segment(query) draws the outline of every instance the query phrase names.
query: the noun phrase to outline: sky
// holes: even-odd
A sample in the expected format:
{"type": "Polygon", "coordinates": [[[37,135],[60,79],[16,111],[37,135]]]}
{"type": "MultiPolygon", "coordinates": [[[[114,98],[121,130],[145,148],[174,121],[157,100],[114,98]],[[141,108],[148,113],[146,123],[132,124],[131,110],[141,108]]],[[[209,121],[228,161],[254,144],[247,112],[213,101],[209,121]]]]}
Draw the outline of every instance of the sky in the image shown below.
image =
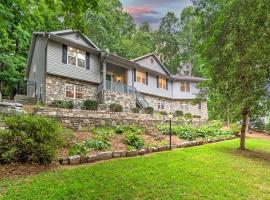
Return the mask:
{"type": "Polygon", "coordinates": [[[152,28],[156,29],[160,23],[161,19],[161,18],[165,16],[167,12],[174,12],[177,17],[179,17],[183,9],[191,4],[190,0],[120,0],[123,6],[124,11],[130,13],[133,17],[137,25],[145,21],[147,21],[152,27],[152,28]]]}

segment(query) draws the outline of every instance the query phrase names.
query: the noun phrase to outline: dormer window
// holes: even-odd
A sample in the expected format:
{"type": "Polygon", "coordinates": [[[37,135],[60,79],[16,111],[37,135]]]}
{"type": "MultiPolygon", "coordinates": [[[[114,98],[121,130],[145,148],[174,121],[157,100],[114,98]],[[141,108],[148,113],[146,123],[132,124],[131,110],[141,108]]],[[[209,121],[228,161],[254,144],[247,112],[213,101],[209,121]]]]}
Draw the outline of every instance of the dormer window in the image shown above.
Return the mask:
{"type": "Polygon", "coordinates": [[[190,92],[190,83],[188,82],[181,82],[180,84],[180,88],[181,92],[190,92]]]}
{"type": "Polygon", "coordinates": [[[73,65],[77,67],[86,68],[86,52],[80,50],[72,47],[68,47],[67,53],[68,57],[68,64],[73,65]]]}

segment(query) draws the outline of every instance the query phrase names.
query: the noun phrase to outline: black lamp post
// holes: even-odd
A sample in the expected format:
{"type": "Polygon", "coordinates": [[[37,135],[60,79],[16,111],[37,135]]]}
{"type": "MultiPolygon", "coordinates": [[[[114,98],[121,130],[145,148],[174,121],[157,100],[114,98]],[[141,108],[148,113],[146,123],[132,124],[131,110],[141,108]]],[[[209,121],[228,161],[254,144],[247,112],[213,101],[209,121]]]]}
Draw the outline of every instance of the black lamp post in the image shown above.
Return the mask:
{"type": "Polygon", "coordinates": [[[170,150],[172,150],[172,120],[173,116],[171,113],[169,116],[169,125],[170,131],[169,132],[170,146],[170,150]]]}

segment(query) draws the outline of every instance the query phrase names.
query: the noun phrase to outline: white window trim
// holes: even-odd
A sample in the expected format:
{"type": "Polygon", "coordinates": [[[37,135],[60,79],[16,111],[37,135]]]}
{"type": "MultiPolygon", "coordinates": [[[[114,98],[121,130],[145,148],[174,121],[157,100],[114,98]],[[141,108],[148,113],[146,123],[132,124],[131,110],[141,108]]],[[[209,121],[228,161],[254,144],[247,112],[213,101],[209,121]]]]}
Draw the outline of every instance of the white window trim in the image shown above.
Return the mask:
{"type": "MultiPolygon", "coordinates": [[[[165,78],[159,77],[159,89],[167,90],[167,82],[165,78]],[[165,89],[164,87],[160,87],[160,82],[161,80],[165,80],[165,89]]],[[[162,85],[163,85],[163,84],[162,83],[162,85]]]]}
{"type": "Polygon", "coordinates": [[[82,99],[78,98],[76,98],[76,93],[75,95],[76,91],[76,85],[81,85],[79,86],[83,87],[83,92],[82,93],[84,96],[85,86],[85,85],[76,84],[70,83],[67,82],[67,83],[66,82],[64,88],[65,86],[65,98],[71,99],[75,99],[82,100],[83,98],[82,99]],[[70,84],[73,86],[73,98],[71,97],[67,97],[66,94],[66,90],[67,92],[66,87],[67,84],[70,84]]]}
{"type": "Polygon", "coordinates": [[[181,92],[190,92],[190,86],[191,86],[190,82],[186,81],[182,81],[184,82],[180,82],[180,90],[181,92]],[[182,91],[182,84],[184,84],[185,85],[184,90],[185,91],[182,91]],[[189,91],[187,89],[187,84],[189,84],[189,91]]]}
{"type": "Polygon", "coordinates": [[[85,62],[84,67],[82,67],[78,66],[78,52],[77,52],[79,49],[69,46],[67,46],[67,64],[71,66],[83,69],[86,69],[86,52],[82,50],[79,51],[83,51],[85,54],[85,62]],[[69,61],[68,56],[69,58],[68,52],[68,48],[70,47],[74,49],[76,49],[76,58],[75,56],[76,61],[76,65],[70,64],[69,61]]]}
{"type": "MultiPolygon", "coordinates": [[[[147,80],[146,79],[147,79],[146,74],[146,72],[139,70],[137,70],[136,73],[136,83],[137,83],[141,84],[146,85],[147,80]],[[140,74],[141,73],[142,73],[146,76],[144,78],[145,80],[145,82],[139,82],[137,76],[139,71],[140,74]]],[[[142,76],[139,77],[142,79],[142,76]]]]}

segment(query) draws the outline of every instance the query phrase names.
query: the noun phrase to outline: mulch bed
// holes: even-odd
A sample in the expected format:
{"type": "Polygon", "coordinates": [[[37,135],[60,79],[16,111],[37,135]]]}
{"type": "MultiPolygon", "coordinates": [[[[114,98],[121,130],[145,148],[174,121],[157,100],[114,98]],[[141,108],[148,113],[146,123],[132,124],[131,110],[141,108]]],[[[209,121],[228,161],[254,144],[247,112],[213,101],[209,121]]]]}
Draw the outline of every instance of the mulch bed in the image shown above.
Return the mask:
{"type": "Polygon", "coordinates": [[[18,176],[34,175],[43,172],[52,171],[59,167],[59,164],[54,163],[54,164],[45,165],[31,164],[14,164],[4,165],[0,165],[0,180],[4,178],[14,178],[18,176]]]}

